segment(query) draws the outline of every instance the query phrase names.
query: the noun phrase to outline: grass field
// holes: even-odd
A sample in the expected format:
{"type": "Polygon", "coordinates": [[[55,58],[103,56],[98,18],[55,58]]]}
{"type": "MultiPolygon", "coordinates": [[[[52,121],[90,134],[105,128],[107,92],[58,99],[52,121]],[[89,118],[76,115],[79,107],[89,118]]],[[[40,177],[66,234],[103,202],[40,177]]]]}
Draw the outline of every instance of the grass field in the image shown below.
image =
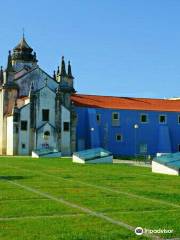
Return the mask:
{"type": "Polygon", "coordinates": [[[180,177],[152,174],[150,168],[130,166],[123,164],[105,165],[83,165],[73,164],[70,159],[35,159],[19,157],[9,158],[0,158],[0,240],[58,240],[62,239],[73,240],[93,240],[150,239],[158,237],[165,239],[180,238],[180,177]],[[134,232],[134,228],[138,226],[149,229],[168,229],[173,230],[172,234],[153,234],[137,236],[134,232]]]}

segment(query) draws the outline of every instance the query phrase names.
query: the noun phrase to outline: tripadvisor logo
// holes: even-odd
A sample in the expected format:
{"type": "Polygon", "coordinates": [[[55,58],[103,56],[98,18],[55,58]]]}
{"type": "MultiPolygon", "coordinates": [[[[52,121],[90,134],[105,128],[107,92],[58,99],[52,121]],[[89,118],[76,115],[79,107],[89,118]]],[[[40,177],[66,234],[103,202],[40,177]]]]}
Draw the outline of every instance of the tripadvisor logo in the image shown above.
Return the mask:
{"type": "Polygon", "coordinates": [[[143,232],[143,228],[139,227],[138,226],[135,230],[136,235],[142,235],[144,231],[143,232]]]}
{"type": "Polygon", "coordinates": [[[150,234],[155,234],[164,233],[166,234],[173,233],[173,230],[171,229],[146,229],[146,228],[144,229],[140,227],[136,227],[135,230],[135,234],[138,235],[142,235],[143,233],[147,234],[145,233],[150,234]]]}

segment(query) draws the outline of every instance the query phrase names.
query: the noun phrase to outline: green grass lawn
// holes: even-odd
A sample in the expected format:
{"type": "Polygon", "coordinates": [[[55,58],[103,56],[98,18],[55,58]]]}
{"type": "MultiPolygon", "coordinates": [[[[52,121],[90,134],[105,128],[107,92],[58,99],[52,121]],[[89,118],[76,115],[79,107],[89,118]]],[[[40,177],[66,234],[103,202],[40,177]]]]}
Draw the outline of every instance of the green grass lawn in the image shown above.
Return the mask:
{"type": "Polygon", "coordinates": [[[169,176],[157,174],[152,174],[150,168],[136,167],[123,164],[81,165],[73,164],[71,159],[33,159],[26,157],[20,157],[8,158],[0,158],[0,240],[58,240],[62,239],[73,240],[91,240],[150,239],[157,236],[165,239],[176,238],[180,238],[180,178],[176,176],[169,176]],[[164,234],[144,235],[136,236],[133,229],[138,226],[148,229],[173,229],[173,234],[164,234]]]}

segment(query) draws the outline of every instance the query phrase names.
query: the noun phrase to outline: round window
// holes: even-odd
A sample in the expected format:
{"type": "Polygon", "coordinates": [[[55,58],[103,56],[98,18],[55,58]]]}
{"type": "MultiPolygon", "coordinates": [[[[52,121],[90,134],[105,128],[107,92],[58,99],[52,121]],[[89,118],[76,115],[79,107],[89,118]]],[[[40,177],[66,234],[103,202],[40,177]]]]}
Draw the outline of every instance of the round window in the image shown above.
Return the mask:
{"type": "Polygon", "coordinates": [[[47,140],[49,139],[50,133],[49,131],[45,131],[44,134],[44,139],[47,140]]]}

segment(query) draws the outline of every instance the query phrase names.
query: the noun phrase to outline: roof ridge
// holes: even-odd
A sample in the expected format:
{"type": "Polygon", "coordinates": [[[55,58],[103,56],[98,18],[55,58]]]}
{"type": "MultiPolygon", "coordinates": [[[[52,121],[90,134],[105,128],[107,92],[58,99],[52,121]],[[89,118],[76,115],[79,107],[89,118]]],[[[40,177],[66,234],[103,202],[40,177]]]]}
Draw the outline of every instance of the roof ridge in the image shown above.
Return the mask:
{"type": "MultiPolygon", "coordinates": [[[[88,94],[79,93],[76,93],[72,95],[88,96],[104,97],[118,98],[133,99],[143,99],[158,100],[168,100],[168,101],[172,100],[172,99],[157,98],[140,97],[136,97],[124,96],[119,96],[105,95],[88,94]]],[[[176,99],[176,100],[173,99],[174,102],[175,101],[180,100],[180,99],[176,99]]]]}

